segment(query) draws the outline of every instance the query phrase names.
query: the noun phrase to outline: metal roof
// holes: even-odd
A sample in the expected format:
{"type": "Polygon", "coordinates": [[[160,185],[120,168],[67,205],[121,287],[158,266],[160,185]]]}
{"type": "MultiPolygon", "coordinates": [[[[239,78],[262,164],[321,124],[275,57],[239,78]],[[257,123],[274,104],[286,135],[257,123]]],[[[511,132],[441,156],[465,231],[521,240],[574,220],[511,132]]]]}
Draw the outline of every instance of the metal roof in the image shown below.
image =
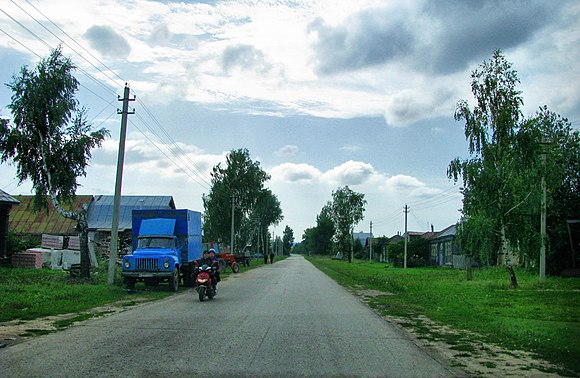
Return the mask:
{"type": "MultiPolygon", "coordinates": [[[[121,196],[119,218],[119,230],[132,229],[132,210],[165,209],[175,209],[174,201],[172,196],[121,196]]],[[[110,195],[95,195],[93,200],[89,206],[87,219],[90,230],[111,230],[112,226],[113,206],[114,196],[110,195]]]]}
{"type": "MultiPolygon", "coordinates": [[[[77,235],[76,226],[76,220],[65,218],[56,211],[49,199],[48,204],[48,212],[45,208],[37,212],[34,208],[34,195],[19,195],[15,197],[21,204],[15,207],[10,210],[9,229],[13,232],[19,234],[26,234],[39,235],[43,234],[62,235],[77,235]]],[[[70,211],[80,209],[83,204],[91,203],[92,195],[77,195],[71,204],[61,204],[65,210],[70,211]]]]}
{"type": "Polygon", "coordinates": [[[456,224],[452,224],[454,225],[449,226],[435,235],[435,237],[433,237],[433,240],[443,239],[443,238],[456,236],[457,230],[456,224]]]}
{"type": "Polygon", "coordinates": [[[17,205],[21,202],[19,201],[7,193],[0,189],[0,204],[15,205],[17,205]]]}

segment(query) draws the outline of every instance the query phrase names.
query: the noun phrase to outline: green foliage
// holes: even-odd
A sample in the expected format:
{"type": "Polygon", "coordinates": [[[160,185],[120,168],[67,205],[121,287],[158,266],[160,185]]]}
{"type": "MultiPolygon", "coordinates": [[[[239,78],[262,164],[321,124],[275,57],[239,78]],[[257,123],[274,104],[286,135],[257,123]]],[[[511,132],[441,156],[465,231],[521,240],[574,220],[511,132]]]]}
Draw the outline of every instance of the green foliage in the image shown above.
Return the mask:
{"type": "MultiPolygon", "coordinates": [[[[407,267],[417,267],[429,265],[429,241],[422,238],[414,238],[408,241],[407,250],[407,267]]],[[[404,267],[404,240],[402,240],[394,243],[388,244],[387,248],[388,252],[389,260],[393,262],[398,267],[404,267]]]]}
{"type": "Polygon", "coordinates": [[[94,131],[86,119],[86,110],[79,106],[75,96],[79,83],[73,75],[75,67],[70,59],[63,56],[60,47],[51,52],[50,56],[41,60],[34,71],[26,66],[22,66],[19,76],[13,76],[12,81],[7,85],[12,91],[11,102],[8,106],[12,113],[14,125],[0,121],[0,159],[2,163],[10,161],[16,165],[19,183],[30,179],[35,193],[35,209],[48,208],[47,198],[50,198],[57,211],[63,216],[76,220],[81,240],[81,268],[83,276],[88,277],[90,271],[87,242],[88,226],[86,220],[86,209],[81,209],[77,212],[68,212],[63,210],[60,202],[69,201],[73,198],[78,187],[78,178],[86,175],[86,168],[91,157],[91,149],[100,146],[109,133],[105,128],[94,131]]]}
{"type": "Polygon", "coordinates": [[[349,261],[351,261],[352,230],[355,225],[363,219],[364,207],[367,202],[364,198],[364,194],[353,191],[347,186],[340,187],[332,193],[332,202],[328,209],[334,224],[335,237],[337,245],[339,251],[348,256],[349,261]]]}
{"type": "Polygon", "coordinates": [[[46,207],[46,193],[66,199],[73,197],[78,187],[77,177],[86,176],[86,167],[91,156],[91,149],[101,145],[108,133],[104,128],[91,133],[91,125],[86,122],[86,111],[80,107],[74,96],[80,84],[72,74],[75,67],[70,59],[63,56],[61,50],[57,48],[51,52],[50,56],[40,61],[35,70],[31,70],[26,65],[22,67],[19,76],[13,76],[12,81],[7,85],[12,91],[11,102],[8,106],[12,113],[14,126],[6,122],[0,123],[0,162],[12,161],[16,165],[19,182],[31,180],[35,191],[35,204],[39,207],[46,207]]]}
{"type": "Polygon", "coordinates": [[[360,259],[364,259],[366,258],[366,254],[363,246],[361,240],[357,239],[353,241],[353,252],[354,258],[360,259]]]}
{"type": "Polygon", "coordinates": [[[9,231],[6,241],[7,255],[9,257],[16,253],[24,251],[28,249],[39,245],[39,241],[35,237],[27,236],[17,235],[9,231]]]}
{"type": "Polygon", "coordinates": [[[323,207],[319,215],[317,215],[317,223],[316,227],[306,229],[303,236],[303,240],[302,244],[306,254],[312,254],[329,255],[333,254],[333,238],[335,230],[334,226],[334,222],[332,218],[330,203],[323,207]]]}
{"type": "Polygon", "coordinates": [[[294,234],[292,229],[288,226],[286,226],[283,233],[283,254],[285,255],[289,255],[294,241],[294,234]]]}
{"type": "MultiPolygon", "coordinates": [[[[531,118],[524,120],[520,109],[523,105],[521,93],[515,88],[519,81],[516,72],[500,51],[496,51],[490,61],[486,61],[472,73],[472,91],[477,105],[471,110],[466,101],[460,101],[457,105],[455,116],[456,120],[465,122],[465,137],[469,144],[469,158],[452,160],[447,172],[450,179],[463,181],[463,214],[465,220],[460,228],[459,238],[463,252],[485,263],[495,263],[499,253],[507,255],[509,249],[519,254],[519,261],[538,266],[540,243],[539,226],[541,195],[541,178],[545,175],[548,188],[548,232],[552,235],[550,253],[568,257],[570,248],[566,232],[566,220],[580,217],[580,163],[580,145],[578,131],[574,131],[568,121],[543,107],[531,118]],[[547,153],[545,167],[542,159],[543,153],[547,153]]],[[[562,268],[562,263],[552,267],[554,272],[562,268]]]]}
{"type": "MultiPolygon", "coordinates": [[[[505,270],[497,268],[474,270],[472,280],[468,281],[463,270],[436,268],[417,268],[409,269],[387,268],[383,265],[355,260],[353,264],[319,258],[310,258],[312,263],[341,284],[356,290],[369,289],[379,290],[391,295],[378,296],[369,303],[382,314],[408,318],[412,327],[421,327],[422,323],[416,318],[421,315],[459,331],[473,331],[482,337],[478,340],[474,335],[466,332],[455,341],[447,340],[457,345],[457,350],[468,350],[468,345],[482,341],[501,345],[505,348],[529,351],[546,360],[563,365],[578,375],[580,371],[580,361],[576,358],[580,353],[580,345],[577,341],[580,337],[580,280],[550,277],[542,285],[538,281],[538,276],[522,270],[518,271],[520,288],[513,290],[505,278],[505,270]]],[[[438,332],[432,327],[425,327],[425,333],[438,332]]]]}
{"type": "MultiPolygon", "coordinates": [[[[264,188],[265,183],[271,177],[261,169],[259,162],[252,161],[248,149],[231,150],[226,158],[226,167],[220,163],[213,168],[212,177],[212,187],[209,194],[203,196],[204,212],[204,234],[207,240],[218,241],[231,241],[231,222],[232,218],[231,209],[233,197],[235,205],[234,218],[236,229],[244,230],[245,234],[243,238],[246,243],[258,226],[264,234],[269,226],[278,224],[283,218],[280,203],[275,195],[268,189],[264,188]]],[[[266,235],[262,235],[262,240],[267,240],[266,235]]]]}

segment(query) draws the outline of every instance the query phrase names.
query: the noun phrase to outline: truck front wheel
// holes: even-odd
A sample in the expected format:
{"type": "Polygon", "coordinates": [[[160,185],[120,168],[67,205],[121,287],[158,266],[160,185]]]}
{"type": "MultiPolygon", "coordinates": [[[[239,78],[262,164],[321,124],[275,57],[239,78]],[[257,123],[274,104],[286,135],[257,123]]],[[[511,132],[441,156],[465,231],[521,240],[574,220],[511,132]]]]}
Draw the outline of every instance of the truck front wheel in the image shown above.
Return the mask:
{"type": "Polygon", "coordinates": [[[125,285],[128,290],[134,290],[135,288],[136,280],[137,279],[133,278],[124,277],[124,281],[125,285]]]}
{"type": "Polygon", "coordinates": [[[169,287],[171,291],[175,292],[178,290],[179,286],[180,277],[179,274],[179,269],[176,267],[173,272],[173,274],[169,282],[169,287]]]}

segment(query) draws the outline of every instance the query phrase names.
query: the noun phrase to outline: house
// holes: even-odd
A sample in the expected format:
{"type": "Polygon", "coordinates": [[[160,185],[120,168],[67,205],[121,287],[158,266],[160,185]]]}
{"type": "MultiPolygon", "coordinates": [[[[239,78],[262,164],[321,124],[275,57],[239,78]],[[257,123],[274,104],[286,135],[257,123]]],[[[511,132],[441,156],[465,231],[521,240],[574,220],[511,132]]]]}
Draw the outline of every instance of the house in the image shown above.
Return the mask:
{"type": "Polygon", "coordinates": [[[374,237],[372,233],[369,233],[359,232],[357,233],[353,233],[353,239],[356,243],[357,240],[360,241],[360,242],[363,247],[367,247],[368,243],[369,243],[370,239],[374,237]]]}
{"type": "Polygon", "coordinates": [[[465,263],[465,257],[461,256],[460,249],[456,240],[457,226],[454,224],[433,235],[430,240],[430,260],[433,265],[443,266],[462,267],[465,263]]]}
{"type": "Polygon", "coordinates": [[[9,219],[11,208],[16,205],[20,205],[20,201],[11,196],[7,193],[0,189],[0,265],[3,265],[7,259],[7,239],[9,227],[9,219]]]}
{"type": "MultiPolygon", "coordinates": [[[[172,196],[156,196],[122,195],[120,201],[118,230],[120,235],[120,241],[119,245],[121,249],[126,249],[131,247],[132,216],[132,210],[176,209],[175,204],[172,196]]],[[[114,195],[95,195],[89,207],[87,215],[87,219],[89,230],[89,240],[93,241],[95,245],[95,249],[100,253],[108,253],[109,244],[111,235],[114,200],[114,195]]]]}

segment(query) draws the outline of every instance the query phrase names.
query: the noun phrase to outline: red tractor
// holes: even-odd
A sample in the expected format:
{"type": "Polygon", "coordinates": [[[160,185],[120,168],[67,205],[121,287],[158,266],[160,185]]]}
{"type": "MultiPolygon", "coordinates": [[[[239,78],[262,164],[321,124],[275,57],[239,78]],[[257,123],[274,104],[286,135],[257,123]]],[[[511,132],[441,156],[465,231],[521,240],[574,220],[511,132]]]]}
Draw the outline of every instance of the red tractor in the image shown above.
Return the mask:
{"type": "Polygon", "coordinates": [[[238,273],[240,270],[239,261],[240,263],[240,257],[229,253],[225,253],[219,242],[208,242],[203,244],[203,251],[205,251],[214,248],[216,256],[220,259],[219,263],[220,267],[220,271],[225,271],[229,265],[233,273],[238,273]]]}

